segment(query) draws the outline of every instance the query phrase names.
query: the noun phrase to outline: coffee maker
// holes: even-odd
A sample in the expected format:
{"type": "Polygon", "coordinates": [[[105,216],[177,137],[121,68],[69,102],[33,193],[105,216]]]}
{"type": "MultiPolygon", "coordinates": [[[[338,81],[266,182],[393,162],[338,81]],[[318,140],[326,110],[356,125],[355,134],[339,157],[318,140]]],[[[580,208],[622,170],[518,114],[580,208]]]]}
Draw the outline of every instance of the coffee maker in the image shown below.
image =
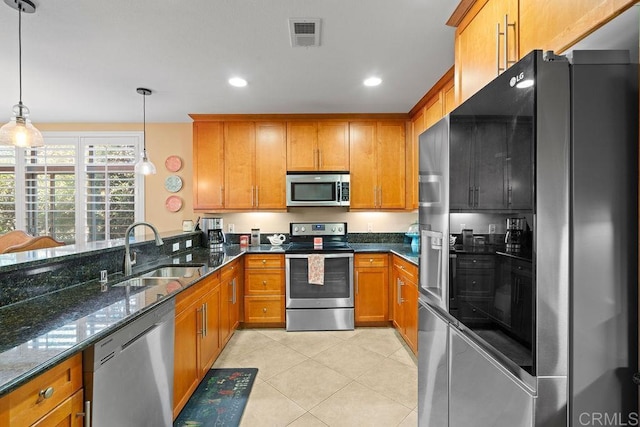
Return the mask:
{"type": "Polygon", "coordinates": [[[223,218],[201,218],[201,228],[205,236],[205,240],[208,246],[212,250],[221,251],[223,250],[223,246],[226,240],[223,230],[223,218]]]}
{"type": "Polygon", "coordinates": [[[516,253],[520,253],[525,246],[527,235],[526,231],[527,227],[526,220],[524,217],[515,217],[513,218],[507,218],[506,223],[505,248],[507,252],[516,253]]]}

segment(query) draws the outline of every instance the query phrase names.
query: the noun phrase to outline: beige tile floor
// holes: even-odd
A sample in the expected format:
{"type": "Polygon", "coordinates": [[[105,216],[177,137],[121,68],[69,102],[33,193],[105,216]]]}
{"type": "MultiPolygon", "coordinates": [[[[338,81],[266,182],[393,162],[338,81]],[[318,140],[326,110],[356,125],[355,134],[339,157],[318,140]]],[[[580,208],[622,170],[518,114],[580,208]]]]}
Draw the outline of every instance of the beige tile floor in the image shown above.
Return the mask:
{"type": "Polygon", "coordinates": [[[265,426],[403,426],[417,426],[417,367],[415,358],[393,328],[358,328],[354,331],[288,332],[282,329],[248,329],[236,331],[215,364],[214,368],[255,367],[259,370],[240,424],[244,427],[265,426]]]}

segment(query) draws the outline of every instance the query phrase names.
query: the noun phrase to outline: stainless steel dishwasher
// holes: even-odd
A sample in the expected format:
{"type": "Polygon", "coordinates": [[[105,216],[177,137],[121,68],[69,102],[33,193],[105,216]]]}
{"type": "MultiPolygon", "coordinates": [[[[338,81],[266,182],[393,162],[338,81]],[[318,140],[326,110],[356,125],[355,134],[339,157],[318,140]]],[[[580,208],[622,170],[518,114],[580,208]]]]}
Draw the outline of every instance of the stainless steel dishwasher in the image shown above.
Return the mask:
{"type": "Polygon", "coordinates": [[[151,426],[172,426],[173,394],[173,377],[175,313],[175,303],[173,299],[160,305],[94,345],[84,352],[85,390],[90,406],[92,427],[113,426],[130,427],[151,426]]]}

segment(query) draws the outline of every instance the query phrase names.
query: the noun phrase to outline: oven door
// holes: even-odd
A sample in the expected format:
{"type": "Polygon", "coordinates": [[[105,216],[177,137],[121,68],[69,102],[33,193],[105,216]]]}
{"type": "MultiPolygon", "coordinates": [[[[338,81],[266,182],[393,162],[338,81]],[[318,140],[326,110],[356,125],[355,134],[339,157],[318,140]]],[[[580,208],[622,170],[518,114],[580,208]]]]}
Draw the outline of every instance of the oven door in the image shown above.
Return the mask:
{"type": "Polygon", "coordinates": [[[324,285],[310,284],[308,280],[308,258],[310,254],[285,254],[286,278],[286,308],[354,308],[353,269],[353,253],[332,253],[322,254],[324,258],[324,285]]]}

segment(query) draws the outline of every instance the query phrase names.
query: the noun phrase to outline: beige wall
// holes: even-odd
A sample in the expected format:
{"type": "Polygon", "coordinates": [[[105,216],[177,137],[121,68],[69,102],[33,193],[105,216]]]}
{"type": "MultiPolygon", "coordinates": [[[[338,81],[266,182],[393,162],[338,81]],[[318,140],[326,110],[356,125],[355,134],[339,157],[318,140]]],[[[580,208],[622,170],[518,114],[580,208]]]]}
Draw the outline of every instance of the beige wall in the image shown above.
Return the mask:
{"type": "MultiPolygon", "coordinates": [[[[181,230],[183,220],[195,220],[201,213],[196,214],[193,210],[192,163],[192,123],[146,123],[146,137],[147,153],[157,169],[157,174],[145,177],[145,219],[155,225],[161,231],[181,230]],[[178,155],[183,161],[183,168],[174,174],[183,178],[183,188],[176,194],[183,199],[183,209],[173,214],[165,209],[165,199],[171,195],[164,187],[164,181],[171,173],[165,168],[165,159],[171,155],[178,155]]],[[[247,233],[256,226],[266,233],[285,233],[289,231],[289,223],[299,221],[346,221],[349,225],[349,232],[366,232],[370,223],[374,232],[405,232],[412,223],[417,221],[417,212],[390,213],[386,212],[349,212],[339,209],[311,208],[302,208],[283,213],[264,212],[230,213],[219,215],[211,214],[206,216],[219,216],[224,218],[226,232],[229,224],[234,224],[236,233],[247,233]]],[[[142,123],[44,124],[39,123],[35,125],[42,131],[142,131],[142,123]]]]}

